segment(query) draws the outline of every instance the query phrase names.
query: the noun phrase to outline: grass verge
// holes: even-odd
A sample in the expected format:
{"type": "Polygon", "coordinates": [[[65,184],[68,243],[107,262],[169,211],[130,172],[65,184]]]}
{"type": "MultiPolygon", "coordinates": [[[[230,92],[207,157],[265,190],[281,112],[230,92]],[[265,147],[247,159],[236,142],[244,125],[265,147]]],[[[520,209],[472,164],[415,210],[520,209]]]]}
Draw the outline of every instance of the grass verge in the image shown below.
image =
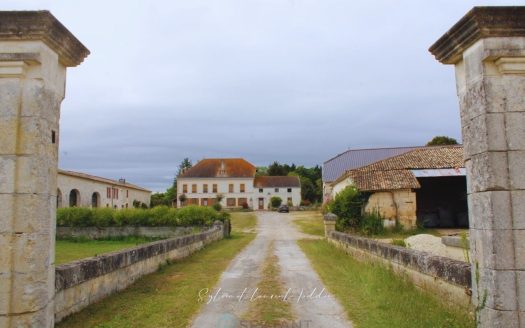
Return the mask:
{"type": "Polygon", "coordinates": [[[137,245],[153,241],[150,239],[137,237],[135,238],[128,238],[120,240],[89,240],[77,239],[57,240],[55,248],[55,264],[58,265],[89,257],[100,255],[106,253],[137,246],[137,245]]]}
{"type": "Polygon", "coordinates": [[[365,328],[370,327],[406,328],[419,327],[475,327],[475,322],[467,311],[446,306],[433,296],[416,288],[412,283],[400,277],[384,266],[377,264],[358,262],[350,256],[324,240],[302,240],[297,243],[305,253],[327,287],[345,308],[350,318],[356,326],[365,328]]]}
{"type": "Polygon", "coordinates": [[[280,278],[280,270],[277,257],[274,253],[275,248],[272,241],[269,247],[267,256],[263,265],[262,277],[257,286],[257,296],[250,305],[249,309],[243,319],[247,320],[253,325],[256,321],[261,327],[265,326],[278,327],[285,325],[287,321],[293,319],[291,305],[288,301],[284,300],[285,290],[284,286],[280,278]]]}
{"type": "Polygon", "coordinates": [[[232,216],[230,218],[233,232],[254,232],[255,227],[257,222],[257,218],[255,213],[251,212],[234,212],[229,214],[232,216]]]}
{"type": "Polygon", "coordinates": [[[56,326],[59,327],[95,327],[99,328],[140,327],[187,327],[192,317],[199,309],[203,303],[198,303],[198,292],[204,288],[215,286],[221,274],[227,267],[230,262],[255,236],[254,234],[244,234],[234,233],[230,239],[221,240],[186,258],[165,267],[157,272],[140,279],[123,291],[88,307],[82,311],[67,318],[56,326]]]}
{"type": "Polygon", "coordinates": [[[312,235],[319,236],[324,236],[324,226],[322,214],[319,212],[308,211],[310,212],[292,212],[293,218],[293,223],[298,227],[301,232],[312,235]]]}

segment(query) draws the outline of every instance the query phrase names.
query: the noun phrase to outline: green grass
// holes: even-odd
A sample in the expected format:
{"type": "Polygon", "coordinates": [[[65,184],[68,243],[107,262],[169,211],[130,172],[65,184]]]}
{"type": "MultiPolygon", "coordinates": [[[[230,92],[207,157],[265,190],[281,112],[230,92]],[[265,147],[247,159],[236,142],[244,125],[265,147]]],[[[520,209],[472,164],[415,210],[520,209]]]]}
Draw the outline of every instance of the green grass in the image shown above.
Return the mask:
{"type": "Polygon", "coordinates": [[[127,248],[134,247],[140,244],[150,242],[150,239],[140,238],[128,238],[121,240],[73,240],[75,239],[67,240],[57,240],[55,250],[56,253],[55,258],[55,264],[58,265],[85,258],[99,255],[127,248]]]}
{"type": "Polygon", "coordinates": [[[132,285],[123,291],[90,306],[82,311],[67,318],[56,326],[59,327],[95,327],[100,328],[155,327],[187,327],[192,317],[204,303],[198,301],[199,291],[205,288],[214,288],[221,274],[225,270],[232,259],[254,238],[255,234],[233,234],[231,238],[219,241],[184,259],[164,267],[157,272],[139,279],[132,285]]]}
{"type": "Polygon", "coordinates": [[[251,212],[234,212],[230,214],[231,216],[232,232],[249,232],[253,231],[255,227],[257,222],[257,218],[255,213],[251,212]]]}
{"type": "Polygon", "coordinates": [[[275,252],[273,240],[268,250],[268,254],[263,264],[262,276],[257,286],[258,290],[258,294],[262,298],[255,299],[251,304],[244,319],[254,324],[256,323],[261,327],[276,327],[287,326],[287,322],[293,319],[291,304],[280,296],[285,295],[286,291],[284,286],[280,278],[280,269],[277,256],[273,253],[275,252]]]}
{"type": "Polygon", "coordinates": [[[293,217],[293,221],[296,226],[304,233],[317,236],[324,236],[324,226],[322,214],[319,212],[310,211],[306,212],[292,212],[293,217]]]}
{"type": "Polygon", "coordinates": [[[397,275],[389,269],[381,265],[368,263],[358,262],[349,255],[333,246],[324,240],[302,240],[298,243],[311,262],[330,292],[341,302],[356,327],[372,328],[379,327],[397,328],[428,327],[458,327],[476,327],[471,315],[465,310],[449,307],[430,294],[417,289],[413,284],[397,275]]]}

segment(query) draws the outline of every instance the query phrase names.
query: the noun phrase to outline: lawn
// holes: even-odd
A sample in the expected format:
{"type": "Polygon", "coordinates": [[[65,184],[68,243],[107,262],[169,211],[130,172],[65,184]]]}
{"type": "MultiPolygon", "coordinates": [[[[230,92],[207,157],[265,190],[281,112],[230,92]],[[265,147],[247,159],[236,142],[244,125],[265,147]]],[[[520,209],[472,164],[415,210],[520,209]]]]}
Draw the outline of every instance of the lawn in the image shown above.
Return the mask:
{"type": "Polygon", "coordinates": [[[474,321],[466,310],[448,307],[432,295],[417,289],[414,285],[398,276],[383,265],[359,262],[324,240],[302,240],[298,243],[311,262],[330,292],[341,302],[356,327],[368,328],[385,327],[392,328],[433,327],[475,327],[474,321]]]}
{"type": "Polygon", "coordinates": [[[309,211],[305,212],[290,212],[293,216],[293,221],[296,226],[304,233],[313,235],[318,236],[324,236],[324,226],[322,214],[320,212],[309,211]]]}
{"type": "Polygon", "coordinates": [[[102,254],[136,246],[140,244],[150,242],[152,239],[138,238],[128,238],[121,240],[57,240],[55,250],[56,251],[55,264],[58,265],[84,258],[100,255],[102,254]]]}
{"type": "Polygon", "coordinates": [[[246,234],[234,233],[231,238],[222,240],[212,244],[188,257],[165,267],[155,273],[143,277],[126,289],[86,308],[82,311],[67,318],[56,326],[59,327],[96,327],[100,328],[137,327],[187,327],[192,317],[204,303],[197,302],[199,291],[205,288],[211,288],[216,285],[220,276],[232,259],[256,236],[252,234],[246,234]]]}
{"type": "Polygon", "coordinates": [[[255,232],[255,227],[257,222],[257,218],[255,213],[251,212],[232,212],[231,215],[232,232],[255,232]]]}

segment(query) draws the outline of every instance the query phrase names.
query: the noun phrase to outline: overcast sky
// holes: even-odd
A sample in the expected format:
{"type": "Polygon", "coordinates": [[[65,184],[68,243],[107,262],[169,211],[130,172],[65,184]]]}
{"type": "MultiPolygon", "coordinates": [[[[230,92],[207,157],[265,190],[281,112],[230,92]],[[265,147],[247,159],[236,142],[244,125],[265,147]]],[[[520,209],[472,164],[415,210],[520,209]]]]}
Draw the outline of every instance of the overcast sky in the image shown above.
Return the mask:
{"type": "Polygon", "coordinates": [[[1,0],[1,10],[49,9],[92,53],[81,66],[68,69],[66,98],[62,105],[60,151],[60,167],[116,179],[122,178],[153,190],[165,190],[170,184],[181,160],[188,156],[193,162],[210,157],[242,157],[257,165],[267,165],[274,161],[314,166],[350,148],[422,145],[436,135],[446,135],[460,139],[460,126],[453,67],[439,64],[426,50],[473,6],[517,4],[521,1],[435,1],[271,0],[73,1],[1,0]]]}

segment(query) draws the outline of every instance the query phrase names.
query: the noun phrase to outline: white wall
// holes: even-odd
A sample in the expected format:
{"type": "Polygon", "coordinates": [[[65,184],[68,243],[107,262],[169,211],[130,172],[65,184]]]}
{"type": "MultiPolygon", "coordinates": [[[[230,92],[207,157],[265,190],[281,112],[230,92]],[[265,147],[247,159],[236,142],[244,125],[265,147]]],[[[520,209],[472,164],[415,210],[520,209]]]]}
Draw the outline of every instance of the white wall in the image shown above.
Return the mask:
{"type": "Polygon", "coordinates": [[[150,204],[151,192],[129,188],[119,185],[113,185],[95,180],[94,180],[72,176],[59,173],[58,176],[58,186],[61,196],[61,203],[58,207],[69,207],[69,199],[71,190],[75,189],[79,191],[80,196],[79,207],[91,207],[92,203],[92,196],[96,191],[99,195],[99,207],[120,208],[132,208],[134,199],[149,205],[150,204]],[[109,187],[117,188],[119,190],[117,199],[107,197],[107,188],[109,187]]]}
{"type": "Polygon", "coordinates": [[[345,179],[332,185],[331,192],[331,199],[334,199],[337,194],[347,187],[353,185],[353,183],[352,179],[348,178],[345,179]]]}
{"type": "MultiPolygon", "coordinates": [[[[200,199],[206,198],[215,199],[218,193],[224,196],[221,202],[222,207],[227,207],[227,198],[247,198],[247,202],[250,208],[253,208],[253,178],[177,178],[177,207],[181,206],[179,196],[184,193],[188,199],[191,198],[198,198],[200,204],[200,199]],[[192,185],[197,184],[197,193],[192,193],[192,185]],[[208,193],[203,193],[203,185],[208,184],[208,193]],[[229,193],[229,185],[234,184],[234,193],[229,193]],[[240,188],[241,183],[245,185],[245,192],[241,193],[240,188]],[[213,192],[213,184],[217,184],[218,189],[217,192],[213,192]],[[183,185],[187,184],[187,192],[183,193],[183,185]]],[[[241,207],[237,203],[235,207],[241,207]]]]}
{"type": "Polygon", "coordinates": [[[270,203],[270,199],[276,196],[282,198],[282,204],[287,204],[288,197],[291,197],[293,206],[299,206],[301,201],[301,188],[297,187],[291,188],[278,188],[278,191],[276,193],[275,188],[262,188],[263,192],[260,192],[260,188],[256,188],[253,195],[254,201],[254,209],[259,209],[258,204],[259,198],[264,198],[264,209],[268,209],[270,203]],[[288,192],[288,189],[291,189],[291,192],[288,192]]]}

